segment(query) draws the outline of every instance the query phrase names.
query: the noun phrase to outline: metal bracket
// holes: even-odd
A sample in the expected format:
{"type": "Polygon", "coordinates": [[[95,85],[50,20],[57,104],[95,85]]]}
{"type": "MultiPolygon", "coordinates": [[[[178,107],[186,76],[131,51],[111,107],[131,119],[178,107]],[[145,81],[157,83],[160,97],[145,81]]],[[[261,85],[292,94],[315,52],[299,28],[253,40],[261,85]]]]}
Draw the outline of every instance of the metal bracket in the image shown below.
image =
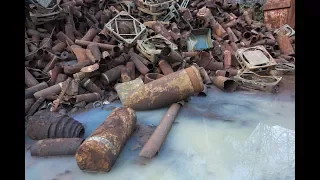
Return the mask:
{"type": "Polygon", "coordinates": [[[189,0],[184,0],[180,3],[182,4],[178,4],[177,2],[177,6],[180,8],[181,7],[186,8],[189,2],[189,0]]]}
{"type": "Polygon", "coordinates": [[[178,23],[180,19],[180,16],[177,10],[174,5],[171,5],[169,8],[170,11],[169,12],[166,16],[162,18],[162,21],[169,21],[173,18],[175,18],[175,19],[178,23]]]}

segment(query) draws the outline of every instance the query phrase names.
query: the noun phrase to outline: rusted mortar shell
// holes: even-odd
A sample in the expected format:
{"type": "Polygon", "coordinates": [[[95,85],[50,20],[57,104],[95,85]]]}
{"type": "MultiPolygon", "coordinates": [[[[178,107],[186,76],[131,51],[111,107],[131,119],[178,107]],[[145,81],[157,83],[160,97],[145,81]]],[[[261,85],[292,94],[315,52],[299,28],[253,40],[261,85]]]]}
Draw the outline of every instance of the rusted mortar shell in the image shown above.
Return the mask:
{"type": "Polygon", "coordinates": [[[265,36],[270,39],[275,40],[276,40],[272,34],[273,33],[268,31],[264,33],[265,36]]]}
{"type": "Polygon", "coordinates": [[[231,52],[227,50],[226,50],[222,53],[224,53],[224,68],[226,68],[226,69],[231,67],[231,52]]]}
{"type": "Polygon", "coordinates": [[[41,42],[39,46],[41,47],[42,45],[44,49],[45,48],[51,49],[52,47],[52,42],[51,38],[44,38],[41,42]]]}
{"type": "Polygon", "coordinates": [[[64,61],[71,60],[73,60],[77,58],[72,54],[66,51],[63,51],[60,55],[60,57],[59,58],[64,61]]]}
{"type": "Polygon", "coordinates": [[[39,83],[27,69],[26,67],[25,70],[25,83],[28,87],[32,87],[38,84],[39,84],[39,83]]]}
{"type": "Polygon", "coordinates": [[[53,69],[55,64],[58,63],[59,59],[58,57],[54,55],[51,60],[46,66],[43,70],[43,72],[47,72],[52,69],[53,69]]]}
{"type": "Polygon", "coordinates": [[[61,52],[67,47],[66,43],[62,42],[59,42],[59,43],[53,46],[52,49],[53,52],[61,52]]]}
{"type": "Polygon", "coordinates": [[[247,24],[251,25],[252,23],[252,19],[250,17],[248,12],[246,11],[244,11],[243,14],[243,16],[247,24]]]}
{"type": "Polygon", "coordinates": [[[98,33],[99,32],[97,28],[93,27],[92,28],[91,27],[83,37],[81,40],[84,41],[92,41],[93,39],[98,33]]]}
{"type": "Polygon", "coordinates": [[[37,99],[33,105],[32,105],[27,113],[27,116],[32,116],[38,109],[43,102],[44,102],[45,98],[43,97],[41,97],[37,99]]]}
{"type": "Polygon", "coordinates": [[[121,47],[116,46],[112,48],[110,55],[115,58],[121,55],[122,51],[120,48],[121,47]]]}
{"type": "Polygon", "coordinates": [[[74,43],[71,39],[66,36],[66,34],[64,34],[61,30],[60,32],[56,34],[56,36],[60,41],[70,45],[70,46],[73,45],[74,45],[74,43]]]}
{"type": "Polygon", "coordinates": [[[67,75],[71,75],[78,72],[84,67],[93,64],[89,61],[86,61],[82,62],[78,62],[77,64],[65,66],[64,69],[64,73],[67,75]]]}
{"type": "Polygon", "coordinates": [[[59,73],[60,73],[64,70],[63,69],[59,64],[56,64],[52,70],[51,70],[47,73],[50,77],[50,79],[48,83],[50,86],[56,84],[55,82],[59,73]]]}
{"type": "Polygon", "coordinates": [[[96,43],[100,43],[101,41],[101,36],[97,35],[96,35],[92,41],[92,42],[96,43]]]}
{"type": "Polygon", "coordinates": [[[122,83],[126,82],[131,81],[131,79],[129,75],[126,67],[123,67],[121,70],[121,81],[122,83]]]}
{"type": "Polygon", "coordinates": [[[177,103],[173,103],[168,110],[161,120],[159,124],[151,136],[145,144],[139,153],[139,156],[142,157],[151,158],[158,154],[158,153],[168,134],[175,119],[179,112],[181,105],[177,103]]]}
{"type": "Polygon", "coordinates": [[[212,84],[212,83],[207,72],[206,71],[203,67],[200,67],[198,68],[201,76],[203,80],[204,84],[212,84]]]}
{"type": "Polygon", "coordinates": [[[203,90],[203,86],[202,79],[198,70],[195,66],[191,66],[191,67],[172,73],[161,78],[153,81],[138,88],[124,100],[123,105],[127,107],[130,107],[136,110],[145,110],[161,108],[184,99],[189,96],[200,92],[203,90]]]}
{"type": "Polygon", "coordinates": [[[170,47],[166,47],[162,49],[160,55],[166,60],[172,63],[175,62],[181,62],[183,61],[183,57],[176,51],[170,48],[170,47]]]}
{"type": "Polygon", "coordinates": [[[235,34],[233,32],[229,26],[228,28],[227,26],[226,31],[229,37],[229,40],[234,42],[238,43],[239,41],[235,34]]]}
{"type": "Polygon", "coordinates": [[[45,97],[50,95],[54,95],[58,94],[61,90],[62,83],[61,83],[54,85],[47,88],[41,90],[33,94],[33,96],[37,99],[41,97],[45,97]]]}
{"type": "Polygon", "coordinates": [[[279,46],[279,48],[282,54],[284,54],[290,56],[295,55],[295,53],[291,44],[289,38],[286,34],[280,32],[279,34],[278,32],[277,38],[277,42],[279,46]]]}
{"type": "Polygon", "coordinates": [[[293,56],[289,56],[284,54],[282,54],[281,53],[280,58],[282,58],[290,62],[295,61],[295,58],[293,56]]]}
{"type": "Polygon", "coordinates": [[[34,93],[35,93],[48,87],[48,84],[45,82],[41,82],[43,83],[40,83],[36,85],[29,88],[25,89],[25,99],[30,98],[32,98],[34,93]]]}
{"type": "Polygon", "coordinates": [[[148,73],[145,75],[144,82],[146,84],[157,79],[164,77],[164,75],[156,73],[148,73]]]}
{"type": "Polygon", "coordinates": [[[35,99],[33,98],[27,98],[29,99],[25,99],[25,114],[27,114],[27,113],[30,109],[33,104],[35,103],[35,99]]]}
{"type": "Polygon", "coordinates": [[[174,41],[178,41],[182,38],[179,37],[182,35],[174,33],[174,32],[170,30],[168,31],[174,41]]]}
{"type": "Polygon", "coordinates": [[[97,44],[90,44],[87,46],[87,50],[88,48],[94,57],[96,61],[98,61],[102,59],[102,54],[97,44]]]}
{"type": "Polygon", "coordinates": [[[55,112],[51,112],[46,110],[40,110],[32,116],[29,117],[29,121],[28,121],[26,133],[29,138],[33,140],[38,140],[52,138],[82,138],[84,134],[84,128],[82,124],[70,117],[69,116],[60,114],[55,112]],[[69,132],[77,128],[80,127],[81,131],[78,131],[78,134],[73,135],[69,132]],[[70,127],[70,120],[72,124],[70,127]]]}
{"type": "Polygon", "coordinates": [[[84,94],[78,95],[69,99],[69,101],[73,104],[74,104],[84,101],[87,103],[96,101],[101,99],[101,96],[97,93],[86,93],[88,94],[84,94]]]}
{"type": "Polygon", "coordinates": [[[66,80],[67,80],[67,75],[60,73],[60,75],[59,73],[55,82],[55,84],[61,83],[62,82],[66,80]]]}
{"type": "Polygon", "coordinates": [[[101,75],[99,71],[94,71],[89,73],[83,72],[81,72],[73,74],[73,76],[75,80],[79,81],[87,77],[88,78],[101,75]]]}
{"type": "Polygon", "coordinates": [[[171,23],[170,22],[172,32],[176,33],[176,34],[180,33],[180,30],[175,22],[171,23]]]}
{"type": "Polygon", "coordinates": [[[159,66],[163,74],[166,75],[173,73],[174,73],[174,72],[171,66],[168,62],[164,60],[160,60],[158,63],[159,66]]]}
{"type": "Polygon", "coordinates": [[[251,39],[252,33],[249,31],[245,31],[242,36],[244,38],[248,40],[251,39]]]}
{"type": "Polygon", "coordinates": [[[50,139],[40,140],[33,143],[30,150],[31,156],[38,156],[42,157],[51,156],[58,156],[71,155],[75,155],[76,152],[79,147],[84,140],[85,139],[79,138],[58,138],[56,139],[50,139]]]}
{"type": "Polygon", "coordinates": [[[229,22],[222,25],[223,28],[233,27],[237,25],[237,21],[238,20],[234,19],[229,22]]]}
{"type": "Polygon", "coordinates": [[[217,70],[215,74],[216,76],[220,76],[229,77],[236,76],[238,74],[238,70],[234,69],[229,69],[225,70],[217,70]]]}
{"type": "Polygon", "coordinates": [[[88,78],[84,78],[81,82],[82,83],[80,83],[82,87],[83,87],[89,91],[93,93],[97,93],[101,96],[103,96],[103,92],[95,83],[94,84],[92,80],[88,78]]]}
{"type": "Polygon", "coordinates": [[[80,40],[76,39],[75,42],[77,45],[84,46],[88,46],[90,44],[97,44],[99,47],[100,48],[103,50],[112,50],[113,46],[114,47],[116,46],[114,45],[99,43],[95,43],[93,42],[80,40]]]}
{"type": "Polygon", "coordinates": [[[269,45],[273,46],[276,42],[275,40],[269,39],[263,39],[261,40],[260,40],[255,43],[254,42],[254,46],[261,45],[269,45]]]}
{"type": "Polygon", "coordinates": [[[75,39],[74,32],[73,33],[73,28],[72,24],[68,23],[66,24],[65,25],[65,33],[68,38],[72,41],[76,40],[75,39]]]}
{"type": "Polygon", "coordinates": [[[76,153],[75,158],[77,162],[79,168],[84,171],[95,172],[106,172],[110,171],[127,140],[130,136],[134,130],[136,126],[136,116],[135,111],[130,108],[121,107],[114,109],[111,113],[99,127],[81,144],[76,153]]]}
{"type": "Polygon", "coordinates": [[[121,69],[125,66],[121,65],[119,65],[109,70],[104,73],[102,73],[100,78],[102,83],[105,85],[109,85],[108,84],[117,80],[121,77],[121,69]]]}
{"type": "Polygon", "coordinates": [[[229,78],[222,76],[213,76],[215,77],[211,77],[213,84],[222,90],[228,92],[232,92],[236,90],[237,86],[237,85],[236,81],[233,80],[229,78]]]}
{"type": "Polygon", "coordinates": [[[219,41],[223,41],[223,39],[217,35],[212,31],[212,35],[215,40],[219,41]]]}
{"type": "Polygon", "coordinates": [[[213,18],[210,21],[210,25],[212,29],[215,33],[217,35],[223,39],[225,39],[229,36],[228,35],[225,29],[213,18]]]}
{"type": "Polygon", "coordinates": [[[215,62],[213,58],[211,58],[210,54],[207,52],[204,51],[200,52],[200,57],[198,61],[197,60],[197,64],[201,67],[205,68],[207,70],[215,70],[213,71],[217,70],[224,69],[223,64],[223,62],[215,62]]]}
{"type": "Polygon", "coordinates": [[[233,28],[231,29],[234,34],[240,39],[241,39],[242,35],[242,33],[236,29],[233,28]]]}
{"type": "Polygon", "coordinates": [[[135,66],[141,74],[145,75],[146,74],[151,70],[141,62],[137,56],[134,56],[130,55],[130,59],[135,65],[135,66]]]}
{"type": "Polygon", "coordinates": [[[133,80],[135,79],[135,64],[132,62],[127,62],[126,64],[126,68],[128,72],[128,74],[132,81],[133,80]]]}

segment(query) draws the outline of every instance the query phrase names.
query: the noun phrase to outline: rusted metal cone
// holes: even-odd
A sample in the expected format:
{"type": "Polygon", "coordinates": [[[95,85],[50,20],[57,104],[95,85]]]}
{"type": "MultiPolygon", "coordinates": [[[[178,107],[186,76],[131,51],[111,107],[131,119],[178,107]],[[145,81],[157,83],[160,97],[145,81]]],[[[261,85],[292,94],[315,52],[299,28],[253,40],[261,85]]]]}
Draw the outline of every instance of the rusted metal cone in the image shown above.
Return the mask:
{"type": "Polygon", "coordinates": [[[159,151],[168,134],[175,119],[179,112],[181,105],[177,103],[173,103],[170,107],[166,113],[161,120],[159,124],[151,136],[141,150],[139,154],[140,158],[141,157],[151,158],[158,154],[159,151]]]}
{"type": "Polygon", "coordinates": [[[33,143],[30,150],[31,156],[37,156],[41,157],[52,156],[60,156],[71,155],[75,155],[77,150],[81,144],[84,140],[85,139],[79,138],[58,138],[56,139],[50,139],[40,140],[33,143]]]}
{"type": "Polygon", "coordinates": [[[160,55],[166,60],[172,63],[177,62],[181,62],[183,61],[183,57],[178,52],[174,50],[169,47],[166,47],[162,49],[160,55]]]}
{"type": "Polygon", "coordinates": [[[277,42],[279,46],[280,51],[285,55],[292,56],[296,55],[295,54],[294,50],[293,49],[292,44],[291,44],[288,36],[283,32],[279,32],[277,36],[277,42]]]}
{"type": "Polygon", "coordinates": [[[145,75],[144,82],[146,84],[157,79],[164,77],[164,75],[156,73],[148,73],[145,75]]]}
{"type": "Polygon", "coordinates": [[[78,167],[83,171],[96,172],[109,172],[116,161],[118,156],[125,144],[127,140],[130,136],[134,130],[136,125],[136,116],[135,111],[130,108],[121,107],[114,109],[111,113],[99,127],[81,144],[76,153],[75,158],[77,162],[78,167]]]}
{"type": "Polygon", "coordinates": [[[213,76],[215,77],[211,77],[213,84],[222,90],[228,92],[232,92],[236,90],[237,86],[237,85],[236,81],[233,80],[229,78],[222,76],[213,76]]]}
{"type": "Polygon", "coordinates": [[[34,114],[35,115],[29,117],[27,127],[27,135],[30,139],[37,140],[52,138],[82,138],[84,134],[84,128],[82,124],[70,117],[69,116],[60,114],[55,112],[51,112],[46,110],[41,110],[34,114]]]}
{"type": "Polygon", "coordinates": [[[158,63],[159,66],[163,74],[166,75],[170,74],[174,72],[171,66],[168,62],[164,60],[160,60],[158,63]]]}
{"type": "Polygon", "coordinates": [[[75,104],[83,101],[87,103],[96,101],[101,99],[101,98],[100,94],[96,93],[89,93],[85,94],[77,95],[69,99],[69,101],[73,104],[75,104]]]}
{"type": "Polygon", "coordinates": [[[109,70],[104,73],[102,73],[100,78],[102,83],[105,85],[109,85],[108,84],[117,80],[121,77],[121,69],[126,66],[122,65],[118,65],[120,66],[117,66],[109,70]]]}
{"type": "Polygon", "coordinates": [[[173,103],[177,102],[191,95],[201,92],[203,89],[203,85],[201,76],[198,69],[194,66],[172,73],[161,78],[153,81],[138,88],[134,92],[127,96],[127,98],[123,100],[123,106],[130,107],[136,110],[145,110],[161,108],[173,103]]]}

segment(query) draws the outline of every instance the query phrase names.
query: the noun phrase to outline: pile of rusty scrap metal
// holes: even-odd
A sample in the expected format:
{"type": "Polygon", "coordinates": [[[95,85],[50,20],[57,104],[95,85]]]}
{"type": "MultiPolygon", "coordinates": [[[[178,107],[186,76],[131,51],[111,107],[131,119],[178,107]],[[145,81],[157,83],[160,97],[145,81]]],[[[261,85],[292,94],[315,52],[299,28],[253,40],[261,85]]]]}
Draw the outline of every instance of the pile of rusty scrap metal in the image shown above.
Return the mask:
{"type": "MultiPolygon", "coordinates": [[[[80,169],[92,171],[109,171],[125,142],[134,129],[136,121],[135,110],[155,109],[170,106],[169,110],[159,125],[155,132],[150,139],[153,143],[147,142],[140,152],[141,157],[153,157],[160,148],[180,107],[186,98],[193,95],[205,95],[207,87],[214,85],[227,92],[234,92],[237,88],[275,92],[283,74],[293,73],[295,69],[294,30],[287,25],[274,30],[259,22],[252,20],[252,11],[240,11],[239,4],[230,3],[226,0],[197,0],[193,1],[157,0],[117,1],[93,0],[63,0],[55,5],[64,15],[55,15],[50,21],[49,14],[45,20],[29,19],[26,24],[25,63],[25,111],[28,123],[26,132],[30,138],[37,140],[49,138],[77,138],[72,146],[61,154],[75,154],[78,147],[76,158],[80,169]],[[124,107],[116,109],[107,119],[88,139],[83,142],[84,127],[65,114],[115,101],[119,99],[124,107]],[[98,149],[94,157],[104,159],[98,165],[88,154],[96,145],[98,149]],[[104,148],[108,149],[108,158],[104,158],[104,148]],[[100,141],[107,147],[100,147],[100,141]],[[42,113],[52,113],[43,117],[42,113]]],[[[59,141],[50,140],[47,147],[56,146],[59,141]]],[[[37,150],[43,141],[32,149],[33,154],[40,154],[37,150]]],[[[47,150],[48,155],[58,153],[47,150]]],[[[66,140],[66,146],[72,141],[66,140]]]]}

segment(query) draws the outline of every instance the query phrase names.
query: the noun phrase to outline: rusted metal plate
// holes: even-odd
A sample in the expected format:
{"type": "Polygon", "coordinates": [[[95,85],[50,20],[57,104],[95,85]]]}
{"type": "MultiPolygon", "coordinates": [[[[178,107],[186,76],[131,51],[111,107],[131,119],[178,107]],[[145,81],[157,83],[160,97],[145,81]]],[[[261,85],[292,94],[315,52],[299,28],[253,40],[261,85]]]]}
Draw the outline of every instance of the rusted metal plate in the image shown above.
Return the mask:
{"type": "Polygon", "coordinates": [[[279,9],[283,9],[288,8],[291,6],[291,0],[267,0],[267,1],[264,5],[264,11],[279,9]]]}
{"type": "Polygon", "coordinates": [[[276,9],[278,10],[264,11],[264,20],[265,24],[267,24],[271,26],[271,28],[278,28],[285,24],[287,24],[288,14],[289,9],[276,9]]]}

